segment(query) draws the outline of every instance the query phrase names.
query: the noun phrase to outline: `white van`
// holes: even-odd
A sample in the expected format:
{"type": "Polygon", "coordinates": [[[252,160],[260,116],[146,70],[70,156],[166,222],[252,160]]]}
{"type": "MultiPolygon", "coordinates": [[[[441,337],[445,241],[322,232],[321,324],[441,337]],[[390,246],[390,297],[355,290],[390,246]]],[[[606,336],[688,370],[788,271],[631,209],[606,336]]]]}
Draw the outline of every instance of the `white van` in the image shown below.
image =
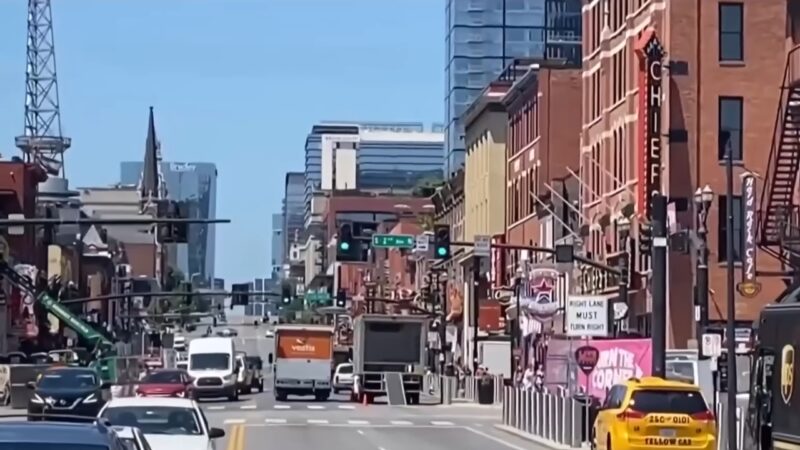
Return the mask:
{"type": "Polygon", "coordinates": [[[226,397],[230,400],[238,400],[237,376],[241,368],[237,362],[235,346],[232,338],[206,337],[191,340],[189,344],[188,361],[188,373],[193,379],[194,392],[197,398],[204,397],[226,397]]]}

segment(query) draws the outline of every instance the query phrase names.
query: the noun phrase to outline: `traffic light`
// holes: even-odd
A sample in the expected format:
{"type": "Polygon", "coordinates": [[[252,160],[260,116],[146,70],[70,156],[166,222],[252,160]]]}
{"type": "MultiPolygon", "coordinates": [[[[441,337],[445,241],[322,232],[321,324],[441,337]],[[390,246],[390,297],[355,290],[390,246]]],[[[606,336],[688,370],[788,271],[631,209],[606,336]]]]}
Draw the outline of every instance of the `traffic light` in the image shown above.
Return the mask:
{"type": "Polygon", "coordinates": [[[281,298],[282,304],[287,305],[291,303],[292,299],[291,290],[291,286],[288,284],[282,284],[281,289],[281,298]]]}
{"type": "Polygon", "coordinates": [[[652,231],[651,224],[646,222],[639,222],[639,235],[638,239],[639,247],[639,252],[643,254],[650,254],[652,243],[652,231]]]}
{"type": "Polygon", "coordinates": [[[447,225],[436,225],[434,228],[434,255],[435,259],[448,260],[451,255],[450,227],[447,225]]]}
{"type": "Polygon", "coordinates": [[[340,226],[337,239],[336,261],[353,261],[355,252],[356,243],[353,237],[353,228],[351,223],[344,223],[340,226]]]}
{"type": "Polygon", "coordinates": [[[340,288],[337,292],[336,299],[336,307],[345,308],[346,306],[346,292],[344,289],[340,288]]]}

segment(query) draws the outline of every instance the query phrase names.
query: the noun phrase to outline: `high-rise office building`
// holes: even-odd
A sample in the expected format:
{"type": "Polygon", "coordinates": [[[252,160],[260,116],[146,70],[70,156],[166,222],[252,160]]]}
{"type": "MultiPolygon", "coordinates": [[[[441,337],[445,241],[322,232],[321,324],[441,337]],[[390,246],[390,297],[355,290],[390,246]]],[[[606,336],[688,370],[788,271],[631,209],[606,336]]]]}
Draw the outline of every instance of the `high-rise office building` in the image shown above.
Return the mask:
{"type": "Polygon", "coordinates": [[[301,172],[290,172],[286,174],[282,210],[283,227],[282,228],[283,237],[282,257],[280,263],[282,266],[288,258],[292,243],[303,243],[305,238],[304,236],[305,222],[305,174],[301,172]]]}
{"type": "Polygon", "coordinates": [[[442,124],[434,124],[428,129],[420,122],[323,122],[314,126],[306,141],[305,204],[305,215],[310,214],[311,197],[315,189],[409,190],[424,180],[440,180],[442,176],[444,139],[442,124]]]}
{"type": "Polygon", "coordinates": [[[283,213],[276,213],[272,215],[271,256],[271,260],[270,265],[272,278],[279,277],[281,272],[281,267],[283,262],[284,248],[284,237],[283,233],[284,223],[284,217],[283,213]]]}
{"type": "Polygon", "coordinates": [[[448,177],[463,164],[465,147],[462,115],[484,88],[499,75],[514,58],[541,58],[579,61],[581,56],[581,0],[446,0],[445,122],[445,173],[448,177]]]}
{"type": "MultiPolygon", "coordinates": [[[[167,188],[167,199],[188,202],[191,218],[216,219],[216,205],[217,169],[213,163],[201,163],[162,162],[160,168],[167,188]]],[[[215,225],[193,224],[189,228],[188,244],[178,245],[177,264],[188,280],[199,278],[210,286],[214,278],[215,262],[215,225]]],[[[125,184],[138,184],[141,178],[143,164],[139,162],[122,162],[120,168],[120,183],[125,184]]]]}

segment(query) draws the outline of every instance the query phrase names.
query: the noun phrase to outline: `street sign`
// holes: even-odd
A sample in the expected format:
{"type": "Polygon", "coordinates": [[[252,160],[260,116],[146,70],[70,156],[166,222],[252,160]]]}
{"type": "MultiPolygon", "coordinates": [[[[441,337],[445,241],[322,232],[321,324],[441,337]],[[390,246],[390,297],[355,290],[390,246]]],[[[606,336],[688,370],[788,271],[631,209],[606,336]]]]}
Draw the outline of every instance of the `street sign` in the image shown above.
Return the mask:
{"type": "Polygon", "coordinates": [[[307,303],[326,303],[331,301],[331,295],[326,291],[321,292],[307,292],[304,297],[307,303]]]}
{"type": "Polygon", "coordinates": [[[474,235],[474,256],[479,257],[487,257],[487,258],[491,256],[491,237],[487,235],[474,235]]]}
{"type": "Polygon", "coordinates": [[[610,329],[609,322],[610,314],[608,299],[603,296],[580,296],[574,295],[568,297],[565,317],[566,323],[566,332],[567,336],[576,337],[605,337],[609,335],[610,329]]]}
{"type": "Polygon", "coordinates": [[[415,237],[411,235],[376,234],[372,236],[372,246],[378,248],[414,248],[415,244],[415,237]]]}
{"type": "Polygon", "coordinates": [[[419,252],[428,252],[429,246],[430,237],[426,234],[416,236],[415,245],[415,250],[419,252]]]}
{"type": "Polygon", "coordinates": [[[722,335],[715,333],[706,333],[702,335],[702,355],[709,357],[719,357],[722,353],[722,335]]]}

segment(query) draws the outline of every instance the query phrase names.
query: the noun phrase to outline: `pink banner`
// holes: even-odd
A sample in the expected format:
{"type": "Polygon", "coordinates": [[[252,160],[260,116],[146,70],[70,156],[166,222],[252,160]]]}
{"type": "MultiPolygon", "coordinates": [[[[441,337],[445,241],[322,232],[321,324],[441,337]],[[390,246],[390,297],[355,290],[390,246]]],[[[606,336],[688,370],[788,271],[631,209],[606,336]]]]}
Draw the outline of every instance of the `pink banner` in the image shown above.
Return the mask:
{"type": "Polygon", "coordinates": [[[652,367],[652,343],[650,339],[619,339],[615,340],[596,340],[576,342],[576,346],[587,345],[598,349],[599,355],[595,368],[587,375],[580,371],[578,377],[580,385],[591,395],[604,401],[606,393],[613,385],[621,383],[633,377],[638,378],[651,375],[652,367]]]}

